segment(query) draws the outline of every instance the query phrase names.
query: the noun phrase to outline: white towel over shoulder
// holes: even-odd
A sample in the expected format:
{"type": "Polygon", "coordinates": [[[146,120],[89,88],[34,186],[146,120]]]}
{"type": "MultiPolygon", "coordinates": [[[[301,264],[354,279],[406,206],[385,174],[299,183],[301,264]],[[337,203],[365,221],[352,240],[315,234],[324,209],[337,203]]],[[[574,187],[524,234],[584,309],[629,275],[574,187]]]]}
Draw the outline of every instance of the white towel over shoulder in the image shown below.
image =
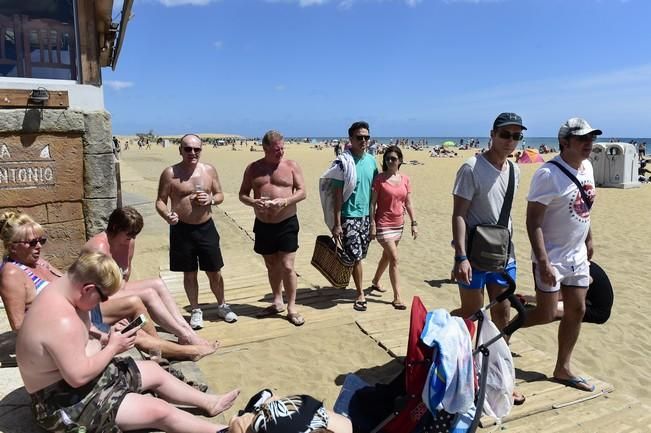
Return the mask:
{"type": "Polygon", "coordinates": [[[319,180],[319,190],[321,203],[325,222],[331,231],[334,226],[334,188],[333,181],[344,181],[343,192],[343,201],[345,202],[351,195],[357,183],[355,162],[350,151],[345,151],[334,160],[331,165],[321,176],[319,180]]]}

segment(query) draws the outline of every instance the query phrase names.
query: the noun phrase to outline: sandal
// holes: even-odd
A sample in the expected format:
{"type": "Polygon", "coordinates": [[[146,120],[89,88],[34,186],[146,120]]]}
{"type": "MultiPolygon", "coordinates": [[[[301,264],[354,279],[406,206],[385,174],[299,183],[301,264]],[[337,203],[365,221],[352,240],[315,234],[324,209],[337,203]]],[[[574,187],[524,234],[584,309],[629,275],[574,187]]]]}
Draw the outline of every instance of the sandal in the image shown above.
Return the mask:
{"type": "Polygon", "coordinates": [[[378,285],[372,283],[370,287],[371,291],[377,291],[383,293],[387,291],[387,290],[378,285]]]}
{"type": "Polygon", "coordinates": [[[353,305],[353,308],[357,311],[366,311],[367,309],[367,301],[363,300],[365,301],[356,300],[353,305]]]}
{"type": "Polygon", "coordinates": [[[391,306],[392,305],[394,309],[399,310],[406,310],[406,305],[400,301],[395,301],[395,300],[391,302],[391,306]]]}
{"type": "Polygon", "coordinates": [[[287,316],[288,321],[292,324],[296,326],[301,326],[306,322],[301,314],[297,312],[292,312],[294,313],[288,313],[287,316]]]}

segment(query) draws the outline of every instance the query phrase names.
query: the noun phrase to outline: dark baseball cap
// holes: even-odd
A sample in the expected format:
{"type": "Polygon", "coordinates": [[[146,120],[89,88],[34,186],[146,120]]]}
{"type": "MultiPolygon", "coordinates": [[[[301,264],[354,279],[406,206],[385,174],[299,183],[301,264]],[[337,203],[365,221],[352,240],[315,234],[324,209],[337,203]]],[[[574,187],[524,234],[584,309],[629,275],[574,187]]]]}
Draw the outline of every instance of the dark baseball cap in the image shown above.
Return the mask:
{"type": "Polygon", "coordinates": [[[512,125],[520,126],[524,130],[528,129],[522,124],[522,119],[518,114],[507,112],[505,112],[500,114],[495,120],[493,126],[493,130],[497,129],[497,128],[505,126],[512,125]]]}

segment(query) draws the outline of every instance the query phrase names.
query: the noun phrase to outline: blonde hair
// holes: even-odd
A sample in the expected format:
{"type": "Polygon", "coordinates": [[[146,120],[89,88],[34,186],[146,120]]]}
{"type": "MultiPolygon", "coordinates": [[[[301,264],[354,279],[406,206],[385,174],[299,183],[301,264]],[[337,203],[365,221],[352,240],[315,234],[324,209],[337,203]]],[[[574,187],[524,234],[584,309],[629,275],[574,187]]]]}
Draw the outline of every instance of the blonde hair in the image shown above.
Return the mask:
{"type": "Polygon", "coordinates": [[[72,281],[83,284],[92,283],[100,287],[102,291],[106,296],[110,296],[116,293],[120,288],[122,284],[122,274],[117,264],[111,257],[99,252],[84,253],[72,264],[68,270],[68,274],[72,281]]]}
{"type": "Polygon", "coordinates": [[[42,226],[35,221],[32,217],[25,213],[18,211],[7,211],[0,215],[0,239],[2,240],[5,250],[8,250],[8,245],[23,236],[31,229],[37,237],[44,234],[44,230],[42,226]]]}

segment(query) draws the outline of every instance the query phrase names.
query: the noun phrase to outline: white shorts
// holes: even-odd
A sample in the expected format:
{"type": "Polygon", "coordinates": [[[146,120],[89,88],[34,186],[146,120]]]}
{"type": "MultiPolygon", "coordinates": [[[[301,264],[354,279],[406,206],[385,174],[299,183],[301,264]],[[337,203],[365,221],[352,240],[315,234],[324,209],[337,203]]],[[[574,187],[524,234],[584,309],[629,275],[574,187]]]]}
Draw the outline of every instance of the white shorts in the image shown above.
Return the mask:
{"type": "Polygon", "coordinates": [[[560,286],[568,286],[588,288],[590,283],[590,273],[589,262],[587,261],[578,265],[552,265],[556,279],[556,285],[550,286],[542,282],[539,271],[539,267],[536,263],[534,275],[537,290],[550,293],[557,292],[560,290],[560,286]]]}

